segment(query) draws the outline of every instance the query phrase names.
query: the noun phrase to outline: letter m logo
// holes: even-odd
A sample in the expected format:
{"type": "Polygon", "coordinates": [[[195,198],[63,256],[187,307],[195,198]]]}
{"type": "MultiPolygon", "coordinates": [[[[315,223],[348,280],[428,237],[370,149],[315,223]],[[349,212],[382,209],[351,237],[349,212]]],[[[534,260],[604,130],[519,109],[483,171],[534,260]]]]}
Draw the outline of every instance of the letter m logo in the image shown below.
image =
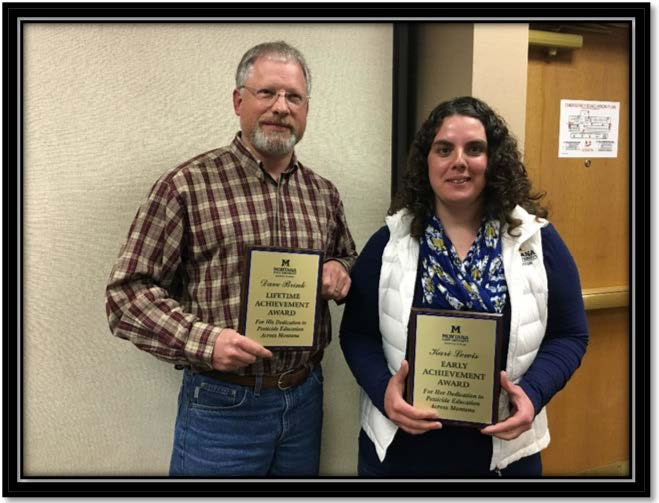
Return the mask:
{"type": "Polygon", "coordinates": [[[451,333],[453,334],[455,333],[460,334],[460,328],[462,328],[458,325],[459,326],[453,326],[452,324],[451,329],[451,333]]]}
{"type": "Polygon", "coordinates": [[[282,262],[281,267],[290,267],[290,259],[282,259],[282,262]]]}

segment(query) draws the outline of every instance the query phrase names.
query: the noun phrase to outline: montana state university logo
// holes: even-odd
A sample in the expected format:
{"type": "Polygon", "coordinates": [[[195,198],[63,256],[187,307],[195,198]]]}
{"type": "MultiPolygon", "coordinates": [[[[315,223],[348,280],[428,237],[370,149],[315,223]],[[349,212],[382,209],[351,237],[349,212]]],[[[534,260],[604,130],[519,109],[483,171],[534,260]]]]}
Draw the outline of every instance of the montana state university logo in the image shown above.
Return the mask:
{"type": "Polygon", "coordinates": [[[450,333],[442,333],[442,342],[445,344],[451,344],[464,345],[469,342],[469,336],[461,334],[461,325],[451,325],[451,329],[450,333]]]}
{"type": "Polygon", "coordinates": [[[290,263],[291,259],[281,258],[281,267],[273,267],[273,273],[275,277],[289,277],[296,276],[297,272],[296,268],[292,267],[290,263]]]}

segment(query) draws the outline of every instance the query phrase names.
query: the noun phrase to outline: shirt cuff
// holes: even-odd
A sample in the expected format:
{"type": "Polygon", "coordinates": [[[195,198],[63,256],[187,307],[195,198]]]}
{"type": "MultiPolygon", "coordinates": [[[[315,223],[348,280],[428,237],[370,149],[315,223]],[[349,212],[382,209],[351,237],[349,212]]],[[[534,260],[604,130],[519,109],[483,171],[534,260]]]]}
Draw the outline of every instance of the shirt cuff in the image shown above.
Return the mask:
{"type": "Polygon", "coordinates": [[[543,406],[540,395],[528,383],[523,380],[518,384],[523,390],[532,403],[535,412],[534,416],[538,414],[542,410],[543,406]]]}
{"type": "Polygon", "coordinates": [[[348,274],[350,274],[352,262],[346,260],[341,258],[329,257],[323,262],[335,261],[339,262],[344,268],[348,274]]]}
{"type": "Polygon", "coordinates": [[[208,370],[213,370],[212,361],[213,350],[217,338],[222,330],[222,328],[200,321],[194,323],[190,331],[188,339],[185,346],[185,353],[187,358],[193,365],[202,367],[208,370]]]}

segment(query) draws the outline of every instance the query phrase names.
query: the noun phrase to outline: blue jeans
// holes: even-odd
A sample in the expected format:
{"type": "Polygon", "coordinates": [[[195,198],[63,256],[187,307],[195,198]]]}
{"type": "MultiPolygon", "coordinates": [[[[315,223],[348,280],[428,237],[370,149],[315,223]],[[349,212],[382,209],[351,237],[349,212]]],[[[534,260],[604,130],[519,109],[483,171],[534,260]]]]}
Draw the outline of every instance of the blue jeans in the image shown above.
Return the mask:
{"type": "Polygon", "coordinates": [[[195,476],[218,477],[249,476],[317,476],[319,467],[323,393],[321,366],[315,366],[310,376],[302,384],[284,391],[274,388],[247,387],[222,381],[200,373],[185,370],[179,397],[173,449],[170,467],[170,476],[195,476]]]}

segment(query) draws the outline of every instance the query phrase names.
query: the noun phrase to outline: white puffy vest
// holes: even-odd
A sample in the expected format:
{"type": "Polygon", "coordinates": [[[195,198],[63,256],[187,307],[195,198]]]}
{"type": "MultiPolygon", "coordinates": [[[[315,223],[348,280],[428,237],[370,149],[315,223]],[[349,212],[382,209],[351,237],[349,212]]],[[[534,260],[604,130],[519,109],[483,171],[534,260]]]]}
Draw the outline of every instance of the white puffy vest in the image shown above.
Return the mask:
{"type": "MultiPolygon", "coordinates": [[[[547,317],[547,281],[542,252],[540,229],[548,223],[545,219],[537,219],[518,206],[512,212],[513,217],[521,220],[522,224],[513,231],[518,237],[511,236],[502,228],[502,253],[511,311],[511,322],[506,371],[510,380],[516,384],[527,370],[534,359],[545,333],[547,317]]],[[[383,341],[383,349],[391,374],[397,372],[405,355],[408,323],[414,295],[419,253],[419,241],[409,235],[412,216],[406,209],[385,218],[390,231],[390,238],[383,252],[379,286],[379,326],[383,341]]],[[[514,440],[506,441],[493,437],[493,450],[490,469],[502,469],[515,461],[544,449],[550,441],[545,408],[535,418],[530,429],[514,440]]],[[[398,427],[381,413],[362,389],[361,396],[361,426],[373,443],[380,460],[384,459],[398,427]]],[[[507,393],[502,390],[499,406],[499,421],[509,416],[507,393]]]]}

